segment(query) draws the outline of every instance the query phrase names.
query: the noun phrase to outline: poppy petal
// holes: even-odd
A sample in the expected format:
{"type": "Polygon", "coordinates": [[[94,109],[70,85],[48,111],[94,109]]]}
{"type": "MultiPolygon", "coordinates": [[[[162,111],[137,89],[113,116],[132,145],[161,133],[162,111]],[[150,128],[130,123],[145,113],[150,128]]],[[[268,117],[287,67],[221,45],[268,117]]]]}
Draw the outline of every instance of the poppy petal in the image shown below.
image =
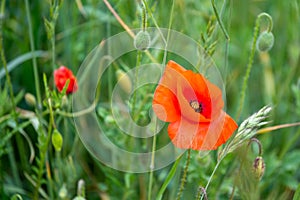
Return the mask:
{"type": "Polygon", "coordinates": [[[221,133],[219,138],[217,142],[214,147],[215,150],[218,146],[219,146],[225,143],[231,136],[237,128],[238,126],[234,120],[227,114],[225,113],[226,114],[225,117],[224,125],[223,125],[221,133]]]}
{"type": "Polygon", "coordinates": [[[227,114],[223,111],[222,111],[218,117],[211,123],[207,127],[204,139],[202,135],[199,137],[200,133],[199,131],[197,135],[193,142],[191,148],[197,150],[212,150],[216,149],[227,141],[237,128],[237,125],[233,119],[227,114]]]}
{"type": "Polygon", "coordinates": [[[193,123],[183,118],[180,120],[169,124],[168,129],[168,133],[171,140],[174,145],[178,148],[184,149],[188,149],[191,148],[192,144],[198,133],[199,132],[203,132],[205,135],[205,130],[206,130],[205,126],[206,124],[208,125],[210,123],[203,123],[204,125],[199,127],[199,123],[193,123]]]}
{"type": "Polygon", "coordinates": [[[190,104],[189,100],[196,99],[197,99],[196,95],[190,85],[189,88],[190,89],[187,89],[189,84],[190,83],[186,83],[186,79],[183,84],[182,81],[178,82],[177,91],[177,96],[181,112],[182,116],[189,120],[190,120],[195,123],[204,122],[209,122],[210,120],[211,119],[206,119],[203,115],[195,111],[190,105],[190,104]],[[184,93],[182,90],[189,90],[188,99],[186,98],[184,93]],[[183,85],[183,89],[182,87],[183,85]]]}
{"type": "Polygon", "coordinates": [[[222,114],[214,122],[210,123],[193,123],[183,118],[179,121],[174,122],[169,125],[168,129],[168,133],[171,140],[174,145],[178,148],[187,149],[191,148],[195,150],[211,150],[215,149],[227,141],[229,138],[237,128],[237,125],[231,117],[222,111],[222,114]]]}
{"type": "MultiPolygon", "coordinates": [[[[202,112],[203,115],[207,118],[215,118],[220,112],[224,105],[224,103],[222,97],[222,91],[217,86],[213,84],[202,75],[200,74],[195,73],[189,70],[187,70],[183,75],[189,82],[189,84],[195,93],[199,102],[203,103],[204,108],[202,112]]],[[[191,98],[189,94],[190,93],[191,93],[188,89],[185,93],[187,98],[191,98]]]]}
{"type": "Polygon", "coordinates": [[[179,119],[180,119],[180,111],[176,95],[177,89],[177,80],[181,77],[183,77],[182,74],[186,70],[182,67],[173,61],[169,61],[162,76],[158,86],[155,91],[153,100],[152,107],[155,113],[160,120],[168,122],[173,122],[179,119]]]}
{"type": "Polygon", "coordinates": [[[171,91],[167,88],[161,85],[159,85],[156,90],[154,96],[152,106],[152,108],[158,118],[163,121],[168,122],[173,122],[179,119],[180,119],[180,111],[177,109],[178,105],[177,99],[173,92],[171,91]]]}

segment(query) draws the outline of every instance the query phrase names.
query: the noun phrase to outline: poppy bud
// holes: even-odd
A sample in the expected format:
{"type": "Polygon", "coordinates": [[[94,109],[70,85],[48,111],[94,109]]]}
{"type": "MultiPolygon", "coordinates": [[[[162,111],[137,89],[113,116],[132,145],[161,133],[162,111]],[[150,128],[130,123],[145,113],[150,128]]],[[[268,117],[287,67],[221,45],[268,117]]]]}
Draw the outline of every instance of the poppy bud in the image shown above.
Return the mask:
{"type": "Polygon", "coordinates": [[[121,88],[127,93],[129,94],[131,92],[132,88],[132,83],[130,77],[123,71],[119,69],[119,70],[116,71],[116,73],[117,79],[119,83],[121,88]]]}
{"type": "Polygon", "coordinates": [[[255,158],[253,165],[253,170],[255,177],[259,180],[261,179],[264,173],[265,169],[265,164],[263,158],[260,156],[259,156],[255,158]]]}
{"type": "Polygon", "coordinates": [[[146,31],[141,31],[139,32],[138,32],[134,39],[134,45],[136,49],[143,51],[147,50],[149,47],[151,39],[149,33],[146,31]]]}
{"type": "Polygon", "coordinates": [[[66,90],[66,94],[69,94],[74,92],[78,89],[77,80],[75,76],[73,75],[72,71],[67,68],[68,67],[62,66],[60,68],[55,70],[54,73],[54,78],[55,84],[59,92],[62,92],[63,89],[68,80],[69,80],[69,82],[68,86],[66,90]]]}
{"type": "Polygon", "coordinates": [[[272,32],[269,32],[266,31],[262,32],[259,36],[257,40],[256,47],[258,51],[262,52],[266,52],[270,50],[273,46],[274,42],[274,36],[272,32]]]}
{"type": "Polygon", "coordinates": [[[25,100],[27,104],[33,107],[36,105],[36,100],[35,96],[30,93],[26,93],[25,96],[25,100]]]}
{"type": "Polygon", "coordinates": [[[61,151],[62,146],[63,142],[63,138],[59,131],[56,129],[55,129],[52,134],[52,145],[54,146],[55,150],[59,152],[60,151],[61,151]]]}

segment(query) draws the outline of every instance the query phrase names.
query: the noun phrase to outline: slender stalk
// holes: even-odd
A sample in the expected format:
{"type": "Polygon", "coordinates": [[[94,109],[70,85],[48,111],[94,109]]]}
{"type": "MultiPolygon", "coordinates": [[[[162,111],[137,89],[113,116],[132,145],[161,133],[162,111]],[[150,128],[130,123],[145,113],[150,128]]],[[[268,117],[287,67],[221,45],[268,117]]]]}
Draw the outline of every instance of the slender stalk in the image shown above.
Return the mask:
{"type": "Polygon", "coordinates": [[[167,48],[168,44],[170,35],[171,28],[173,20],[174,9],[175,5],[175,0],[172,1],[172,5],[169,21],[168,30],[166,42],[165,50],[164,52],[163,63],[164,67],[166,63],[167,51],[168,53],[167,48]]]}
{"type": "MultiPolygon", "coordinates": [[[[35,87],[37,99],[37,107],[38,113],[42,107],[41,98],[40,89],[39,76],[37,64],[36,57],[34,54],[32,58],[34,74],[35,87]]],[[[31,18],[30,13],[29,4],[28,0],[25,0],[26,13],[28,24],[29,37],[30,41],[31,52],[34,52],[35,50],[33,35],[32,29],[31,18]]]]}
{"type": "Polygon", "coordinates": [[[217,163],[209,179],[205,188],[205,191],[207,191],[207,190],[214,175],[219,166],[221,161],[223,160],[221,158],[217,163]]]}
{"type": "MultiPolygon", "coordinates": [[[[5,12],[4,14],[5,8],[5,0],[3,0],[1,3],[0,16],[0,48],[1,59],[3,66],[3,67],[5,70],[7,84],[9,91],[12,109],[12,114],[17,128],[18,126],[18,115],[16,111],[16,106],[15,99],[13,91],[13,87],[9,73],[6,60],[4,47],[3,42],[3,23],[5,12]]],[[[19,132],[16,136],[16,140],[20,157],[21,161],[21,165],[22,167],[26,167],[26,161],[24,156],[21,155],[23,155],[25,151],[24,148],[24,144],[22,139],[21,138],[19,132]]],[[[14,158],[14,155],[12,155],[12,158],[14,158]]]]}
{"type": "Polygon", "coordinates": [[[230,39],[230,38],[225,28],[224,27],[223,23],[220,17],[216,7],[215,2],[214,0],[211,0],[211,3],[215,14],[218,22],[223,33],[227,41],[231,40],[230,39]]]}
{"type": "Polygon", "coordinates": [[[240,101],[238,110],[236,116],[237,121],[240,117],[243,107],[245,99],[246,92],[247,86],[248,81],[253,64],[255,52],[255,47],[258,36],[260,23],[259,22],[259,17],[257,17],[254,29],[253,43],[252,41],[251,51],[248,62],[247,67],[246,73],[244,77],[243,83],[240,96],[240,101]]]}
{"type": "Polygon", "coordinates": [[[237,113],[236,119],[239,119],[240,116],[243,108],[246,93],[247,85],[248,81],[253,64],[255,52],[255,48],[258,36],[260,25],[260,21],[262,17],[266,17],[268,19],[268,23],[269,22],[267,31],[269,32],[271,31],[273,27],[273,23],[272,18],[269,14],[265,13],[262,13],[257,16],[255,25],[254,30],[253,40],[251,48],[251,51],[248,62],[246,73],[244,77],[243,85],[242,86],[240,102],[239,107],[237,113]]]}
{"type": "MultiPolygon", "coordinates": [[[[150,169],[149,179],[148,188],[148,200],[151,200],[152,191],[153,179],[153,174],[155,163],[155,156],[156,144],[156,140],[157,138],[155,133],[153,137],[152,150],[151,158],[150,169]]],[[[156,132],[157,130],[157,117],[155,122],[156,126],[156,132]]]]}
{"type": "MultiPolygon", "coordinates": [[[[55,53],[56,49],[55,44],[55,24],[53,27],[53,31],[51,39],[51,49],[52,65],[52,71],[53,73],[56,68],[55,63],[56,62],[55,59],[56,61],[55,53]]],[[[53,88],[55,87],[55,83],[53,80],[53,88]]]]}
{"type": "MultiPolygon", "coordinates": [[[[48,89],[46,75],[44,75],[44,83],[47,102],[47,104],[49,112],[50,118],[49,116],[49,121],[47,134],[45,134],[41,126],[40,129],[38,133],[38,146],[40,153],[39,152],[39,157],[37,161],[38,165],[38,169],[35,188],[33,199],[35,200],[39,199],[39,191],[43,182],[43,177],[45,164],[48,164],[47,156],[48,148],[49,142],[50,144],[51,134],[54,128],[56,128],[54,120],[54,113],[52,107],[52,103],[50,98],[50,94],[48,89]]],[[[48,182],[49,181],[51,185],[51,182],[50,167],[46,165],[48,182]]],[[[49,190],[50,194],[53,192],[49,190]]]]}
{"type": "MultiPolygon", "coordinates": [[[[153,138],[152,155],[150,169],[148,191],[148,200],[151,200],[152,187],[153,177],[154,161],[155,157],[156,141],[156,133],[153,138]]],[[[168,41],[170,33],[170,29],[172,24],[173,15],[174,7],[174,0],[173,0],[170,17],[169,22],[169,27],[167,39],[166,45],[164,53],[164,58],[163,62],[165,65],[167,53],[167,49],[168,41]]],[[[143,0],[144,5],[147,11],[149,11],[148,5],[146,0],[143,0]]],[[[158,26],[155,19],[154,18],[151,12],[150,11],[150,15],[152,19],[153,20],[156,27],[158,27],[158,26]]],[[[157,119],[156,121],[156,128],[157,126],[157,119]]],[[[189,156],[190,158],[190,153],[189,156]]]]}
{"type": "Polygon", "coordinates": [[[13,90],[13,86],[12,85],[11,80],[7,66],[7,62],[6,60],[4,48],[3,41],[3,25],[5,5],[5,0],[2,0],[1,5],[0,18],[0,43],[1,59],[4,69],[5,69],[6,79],[9,90],[12,106],[12,112],[16,122],[17,124],[17,113],[15,109],[16,107],[13,90]]]}
{"type": "MultiPolygon", "coordinates": [[[[136,87],[138,84],[138,79],[139,67],[141,64],[141,59],[142,55],[141,51],[138,50],[137,52],[136,65],[134,83],[134,87],[132,88],[137,89],[136,87]]],[[[137,94],[137,92],[134,92],[133,97],[132,106],[132,110],[133,116],[138,116],[138,113],[134,112],[136,111],[136,107],[137,97],[138,99],[137,94]]],[[[133,119],[136,120],[138,119],[133,119]]]]}
{"type": "Polygon", "coordinates": [[[180,186],[179,190],[177,194],[176,200],[180,200],[182,195],[183,190],[184,190],[187,177],[187,174],[190,161],[191,153],[191,149],[188,149],[188,153],[187,157],[186,162],[183,173],[181,180],[180,186]]]}

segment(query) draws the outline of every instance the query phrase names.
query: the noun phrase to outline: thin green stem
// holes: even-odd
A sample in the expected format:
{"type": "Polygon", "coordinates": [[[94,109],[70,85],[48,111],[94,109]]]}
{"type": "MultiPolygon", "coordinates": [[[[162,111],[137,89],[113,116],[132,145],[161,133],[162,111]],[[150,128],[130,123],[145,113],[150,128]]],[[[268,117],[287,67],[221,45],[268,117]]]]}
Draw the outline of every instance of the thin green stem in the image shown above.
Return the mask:
{"type": "MultiPolygon", "coordinates": [[[[32,58],[34,74],[35,87],[37,99],[37,108],[38,112],[42,107],[41,98],[40,89],[39,76],[37,64],[36,58],[35,54],[32,58]]],[[[28,0],[25,0],[26,13],[28,24],[29,37],[30,41],[31,52],[34,52],[35,50],[33,35],[32,25],[31,22],[31,18],[30,13],[29,4],[28,0]]]]}
{"type": "MultiPolygon", "coordinates": [[[[157,137],[156,136],[156,132],[153,137],[152,149],[150,168],[149,180],[148,187],[148,200],[151,200],[152,191],[153,179],[153,174],[155,163],[155,155],[156,145],[156,141],[157,137]]],[[[156,124],[156,128],[155,128],[157,132],[157,117],[155,123],[156,124]]]]}
{"type": "MultiPolygon", "coordinates": [[[[48,105],[49,113],[50,117],[48,127],[48,132],[45,136],[45,134],[41,126],[39,129],[38,134],[38,146],[40,153],[39,152],[40,157],[38,159],[38,169],[36,183],[35,188],[34,195],[33,199],[35,200],[39,199],[39,191],[41,186],[43,182],[42,179],[43,179],[44,169],[46,160],[48,164],[47,157],[48,147],[50,142],[52,130],[53,130],[53,126],[55,129],[54,117],[54,113],[52,107],[49,90],[47,84],[47,79],[45,73],[43,77],[44,82],[45,92],[48,105]]],[[[47,176],[48,180],[51,176],[47,176]]],[[[51,195],[51,193],[53,191],[49,191],[51,195]]],[[[47,181],[51,181],[51,179],[47,181]]],[[[50,170],[49,167],[48,170],[50,170]]]]}
{"type": "Polygon", "coordinates": [[[258,16],[259,21],[262,17],[266,17],[268,21],[268,27],[267,31],[270,32],[272,31],[273,27],[273,21],[271,16],[267,13],[263,12],[262,14],[261,12],[258,16]]]}
{"type": "MultiPolygon", "coordinates": [[[[205,191],[207,192],[207,190],[210,184],[215,173],[224,157],[224,156],[220,158],[217,162],[217,163],[214,168],[213,172],[211,174],[205,187],[204,190],[205,191]]],[[[204,193],[201,197],[201,200],[203,199],[204,195],[204,193]]]]}
{"type": "MultiPolygon", "coordinates": [[[[18,115],[16,111],[16,106],[15,99],[13,91],[13,87],[9,73],[6,60],[4,47],[3,42],[3,22],[5,13],[5,0],[3,0],[1,3],[0,18],[1,16],[0,23],[0,47],[1,59],[3,66],[5,70],[7,85],[9,89],[11,103],[12,105],[12,114],[16,124],[16,127],[18,127],[18,115]]],[[[21,165],[22,167],[26,167],[26,161],[24,156],[22,156],[24,153],[24,145],[23,141],[20,136],[20,134],[17,134],[16,136],[16,140],[20,157],[21,161],[21,165]]]]}
{"type": "MultiPolygon", "coordinates": [[[[54,35],[55,31],[55,24],[53,27],[53,32],[51,40],[51,47],[52,63],[52,71],[53,73],[56,68],[55,64],[56,60],[55,53],[56,49],[55,42],[55,33],[54,35]]],[[[53,80],[53,87],[55,87],[55,84],[53,80]]]]}
{"type": "Polygon", "coordinates": [[[223,23],[220,17],[216,7],[215,2],[214,0],[211,0],[211,3],[215,14],[218,22],[223,33],[227,41],[231,40],[230,39],[230,38],[225,28],[224,27],[223,23]]]}
{"type": "MultiPolygon", "coordinates": [[[[108,39],[111,35],[111,23],[109,19],[106,24],[107,33],[107,37],[108,39]]],[[[113,97],[112,96],[113,85],[111,84],[113,84],[112,81],[109,81],[108,84],[108,90],[109,98],[113,97]]],[[[108,75],[109,79],[107,80],[113,80],[113,72],[111,67],[109,67],[108,70],[108,75]]],[[[111,55],[111,45],[107,45],[108,51],[108,55],[111,55]]],[[[101,60],[101,64],[103,62],[105,62],[101,60]]],[[[99,87],[100,89],[100,84],[99,87]]]]}
{"type": "MultiPolygon", "coordinates": [[[[138,89],[136,87],[138,84],[138,80],[139,66],[141,65],[141,61],[142,53],[140,50],[137,50],[136,66],[135,72],[134,85],[134,89],[138,89]]],[[[137,92],[134,92],[133,97],[132,106],[132,110],[133,116],[136,116],[136,107],[137,97],[138,99],[137,94],[137,92]]],[[[133,119],[136,120],[138,119],[133,119]]]]}
{"type": "Polygon", "coordinates": [[[183,173],[181,180],[181,181],[178,193],[177,194],[176,200],[180,200],[184,189],[185,188],[185,184],[186,182],[188,169],[190,161],[191,155],[191,149],[188,149],[188,153],[187,157],[186,162],[183,173]]]}
{"type": "Polygon", "coordinates": [[[171,11],[169,20],[168,31],[167,36],[166,45],[164,53],[163,64],[164,66],[166,63],[167,52],[168,45],[170,34],[171,28],[173,21],[174,10],[175,4],[175,0],[173,0],[172,3],[171,11]]]}
{"type": "Polygon", "coordinates": [[[237,112],[236,119],[239,119],[242,111],[245,99],[246,92],[247,86],[247,85],[251,71],[253,64],[254,57],[255,53],[255,49],[256,43],[258,36],[260,24],[259,15],[256,20],[256,21],[254,29],[254,33],[253,40],[251,48],[251,51],[248,62],[246,73],[244,77],[243,83],[240,96],[240,100],[239,107],[237,112]]]}
{"type": "Polygon", "coordinates": [[[145,4],[143,4],[142,7],[143,12],[142,15],[142,28],[144,32],[147,26],[147,12],[145,4]]]}
{"type": "Polygon", "coordinates": [[[254,30],[253,40],[251,48],[251,51],[248,62],[246,73],[244,77],[243,85],[242,86],[240,102],[239,107],[237,113],[236,119],[239,119],[240,116],[243,108],[246,93],[247,85],[248,81],[253,64],[254,57],[255,53],[255,48],[259,32],[260,25],[260,21],[262,17],[266,17],[267,18],[269,22],[267,31],[269,32],[271,31],[273,27],[273,23],[272,18],[269,14],[265,13],[262,13],[257,16],[255,25],[254,30]]]}
{"type": "Polygon", "coordinates": [[[5,4],[5,0],[2,0],[1,4],[1,8],[0,17],[1,17],[0,22],[0,43],[1,59],[4,69],[5,69],[6,79],[9,90],[12,106],[12,110],[14,118],[17,124],[17,117],[16,106],[14,97],[13,88],[11,81],[11,80],[7,66],[7,62],[6,60],[4,48],[3,41],[3,24],[4,16],[5,4]]]}

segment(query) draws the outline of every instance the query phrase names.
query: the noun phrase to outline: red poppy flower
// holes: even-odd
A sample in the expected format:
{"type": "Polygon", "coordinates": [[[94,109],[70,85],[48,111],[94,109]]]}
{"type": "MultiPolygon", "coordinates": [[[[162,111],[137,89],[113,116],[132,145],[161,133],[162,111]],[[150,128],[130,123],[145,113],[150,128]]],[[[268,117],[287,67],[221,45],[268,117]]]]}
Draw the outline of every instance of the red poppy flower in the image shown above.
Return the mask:
{"type": "Polygon", "coordinates": [[[168,133],[170,138],[175,146],[182,149],[209,150],[215,149],[227,141],[232,134],[237,129],[237,125],[233,119],[223,111],[224,103],[222,99],[222,92],[218,87],[210,82],[202,75],[185,69],[173,61],[169,61],[166,67],[163,75],[155,92],[152,106],[155,113],[160,120],[170,123],[168,127],[168,133]]]}
{"type": "Polygon", "coordinates": [[[77,83],[76,77],[73,75],[72,71],[65,67],[66,66],[61,66],[60,68],[54,71],[54,78],[55,84],[59,92],[61,92],[63,89],[68,79],[69,81],[70,79],[68,87],[66,91],[67,94],[75,92],[77,89],[78,88],[77,83]]]}

